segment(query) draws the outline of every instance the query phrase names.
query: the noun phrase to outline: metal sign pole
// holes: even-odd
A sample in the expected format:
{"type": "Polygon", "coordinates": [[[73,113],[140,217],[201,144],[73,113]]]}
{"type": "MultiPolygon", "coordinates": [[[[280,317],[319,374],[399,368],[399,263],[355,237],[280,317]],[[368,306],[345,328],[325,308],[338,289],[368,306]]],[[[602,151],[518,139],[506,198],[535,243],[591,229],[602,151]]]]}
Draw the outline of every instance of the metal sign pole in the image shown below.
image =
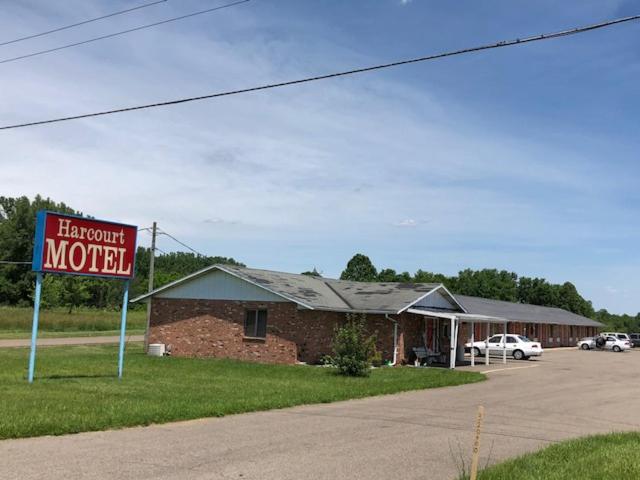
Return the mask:
{"type": "Polygon", "coordinates": [[[33,320],[32,327],[31,346],[29,359],[28,380],[29,383],[33,383],[35,364],[35,360],[37,337],[39,318],[39,314],[41,299],[41,294],[43,274],[41,273],[36,273],[36,279],[33,320]]]}
{"type": "Polygon", "coordinates": [[[127,309],[128,305],[129,287],[130,281],[126,279],[124,286],[123,303],[122,307],[121,322],[120,341],[119,348],[118,373],[118,378],[121,379],[122,378],[124,355],[125,342],[127,309]]]}

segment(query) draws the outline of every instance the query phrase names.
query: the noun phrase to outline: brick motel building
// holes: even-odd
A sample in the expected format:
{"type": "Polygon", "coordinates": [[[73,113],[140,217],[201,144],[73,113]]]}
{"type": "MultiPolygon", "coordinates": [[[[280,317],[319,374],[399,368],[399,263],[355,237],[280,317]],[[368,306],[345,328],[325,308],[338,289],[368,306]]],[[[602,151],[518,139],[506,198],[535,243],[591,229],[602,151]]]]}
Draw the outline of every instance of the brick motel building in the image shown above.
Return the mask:
{"type": "Polygon", "coordinates": [[[495,333],[508,333],[524,335],[546,347],[573,346],[579,338],[594,335],[603,324],[561,309],[522,304],[451,294],[442,284],[357,282],[215,264],[131,301],[151,301],[149,342],[165,344],[173,356],[218,357],[273,363],[293,364],[299,362],[318,363],[323,356],[332,353],[331,344],[335,327],[344,322],[348,314],[364,314],[368,332],[376,335],[377,347],[385,361],[395,365],[413,362],[413,348],[427,349],[440,362],[453,368],[463,360],[463,344],[471,339],[482,340],[495,333]]]}

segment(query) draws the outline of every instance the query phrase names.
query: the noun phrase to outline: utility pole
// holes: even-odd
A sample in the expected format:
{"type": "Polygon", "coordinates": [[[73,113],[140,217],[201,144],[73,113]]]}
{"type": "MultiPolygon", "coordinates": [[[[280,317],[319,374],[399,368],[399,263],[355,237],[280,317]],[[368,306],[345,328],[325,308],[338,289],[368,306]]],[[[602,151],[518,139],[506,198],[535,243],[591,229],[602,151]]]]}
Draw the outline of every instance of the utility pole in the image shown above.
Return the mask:
{"type": "MultiPolygon", "coordinates": [[[[156,240],[157,224],[154,220],[152,227],[152,237],[150,253],[149,273],[148,286],[148,293],[152,292],[154,287],[154,266],[155,260],[156,240]]],[[[148,298],[147,305],[147,309],[146,326],[144,340],[144,351],[147,352],[148,351],[149,341],[150,323],[151,317],[151,298],[148,298]]]]}

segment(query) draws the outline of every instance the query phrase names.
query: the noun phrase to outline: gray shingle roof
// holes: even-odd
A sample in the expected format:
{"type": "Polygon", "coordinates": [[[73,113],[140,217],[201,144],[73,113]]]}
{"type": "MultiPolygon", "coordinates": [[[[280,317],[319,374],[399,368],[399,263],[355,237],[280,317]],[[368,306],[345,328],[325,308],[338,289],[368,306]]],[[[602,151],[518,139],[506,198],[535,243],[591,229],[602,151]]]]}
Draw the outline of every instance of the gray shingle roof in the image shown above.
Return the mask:
{"type": "Polygon", "coordinates": [[[387,313],[396,313],[437,287],[441,284],[374,282],[369,283],[345,281],[304,275],[224,265],[219,267],[275,292],[297,300],[302,304],[318,310],[349,311],[387,313]]]}
{"type": "MultiPolygon", "coordinates": [[[[213,270],[222,270],[268,290],[304,307],[319,310],[374,313],[397,313],[407,308],[431,291],[443,285],[431,283],[353,282],[305,275],[226,265],[213,265],[185,277],[132,300],[136,302],[190,280],[213,270]]],[[[602,327],[601,323],[559,308],[522,304],[454,294],[453,300],[458,302],[470,314],[504,318],[513,321],[539,323],[602,327]]]]}
{"type": "Polygon", "coordinates": [[[499,317],[505,318],[512,321],[551,324],[602,327],[603,324],[583,316],[575,314],[560,308],[517,303],[482,298],[462,295],[455,295],[456,299],[469,313],[483,315],[499,317]]]}

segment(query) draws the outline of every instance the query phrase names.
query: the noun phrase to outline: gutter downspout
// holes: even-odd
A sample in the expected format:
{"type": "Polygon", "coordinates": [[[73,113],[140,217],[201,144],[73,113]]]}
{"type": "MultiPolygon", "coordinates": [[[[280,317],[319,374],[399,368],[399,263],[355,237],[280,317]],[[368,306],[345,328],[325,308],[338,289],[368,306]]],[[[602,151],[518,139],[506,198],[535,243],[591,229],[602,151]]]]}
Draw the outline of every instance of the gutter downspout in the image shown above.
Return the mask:
{"type": "Polygon", "coordinates": [[[393,319],[389,317],[389,314],[385,314],[385,318],[389,320],[394,323],[393,344],[393,360],[390,366],[395,366],[397,362],[398,346],[397,347],[398,340],[397,342],[398,336],[398,321],[393,319]]]}

